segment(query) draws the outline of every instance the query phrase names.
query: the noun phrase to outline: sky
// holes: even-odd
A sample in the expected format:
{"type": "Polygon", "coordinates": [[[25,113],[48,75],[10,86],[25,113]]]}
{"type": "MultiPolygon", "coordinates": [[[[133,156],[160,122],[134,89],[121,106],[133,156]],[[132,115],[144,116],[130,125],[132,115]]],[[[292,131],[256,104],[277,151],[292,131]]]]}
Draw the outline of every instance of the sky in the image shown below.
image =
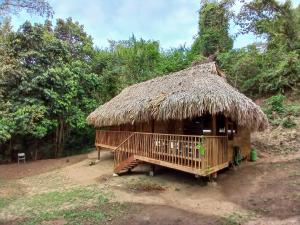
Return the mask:
{"type": "MultiPolygon", "coordinates": [[[[86,32],[92,36],[95,45],[102,48],[108,47],[108,40],[126,40],[133,34],[138,38],[158,40],[162,48],[166,49],[186,45],[188,48],[192,43],[194,38],[197,34],[198,28],[198,20],[199,0],[47,0],[53,8],[55,13],[53,20],[56,18],[66,18],[71,17],[75,20],[84,25],[86,32]]],[[[12,22],[15,30],[27,20],[34,22],[43,22],[44,18],[29,15],[22,11],[19,15],[12,17],[12,22]]],[[[234,48],[240,48],[256,41],[260,41],[260,39],[250,34],[237,37],[234,42],[234,48]]],[[[238,28],[231,22],[230,31],[231,36],[237,33],[238,28]]],[[[291,0],[294,6],[300,4],[300,0],[291,0]]],[[[238,11],[240,5],[238,2],[234,7],[234,11],[238,11]]]]}

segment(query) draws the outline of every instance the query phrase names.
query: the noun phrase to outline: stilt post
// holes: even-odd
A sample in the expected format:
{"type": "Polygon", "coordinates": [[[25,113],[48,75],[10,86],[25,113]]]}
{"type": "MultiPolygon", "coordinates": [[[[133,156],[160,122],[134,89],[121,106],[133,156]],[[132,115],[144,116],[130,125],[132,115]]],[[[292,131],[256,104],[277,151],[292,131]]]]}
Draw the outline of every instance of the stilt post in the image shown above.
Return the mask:
{"type": "Polygon", "coordinates": [[[100,149],[101,149],[98,145],[97,149],[98,151],[98,160],[100,160],[100,149]]]}

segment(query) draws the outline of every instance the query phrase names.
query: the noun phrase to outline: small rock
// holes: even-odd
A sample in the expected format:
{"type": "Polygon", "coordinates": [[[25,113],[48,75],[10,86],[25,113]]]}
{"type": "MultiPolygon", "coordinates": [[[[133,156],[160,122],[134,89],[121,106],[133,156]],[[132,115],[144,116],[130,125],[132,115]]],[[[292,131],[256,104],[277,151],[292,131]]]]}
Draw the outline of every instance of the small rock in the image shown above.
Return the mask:
{"type": "Polygon", "coordinates": [[[208,182],[208,186],[215,187],[217,186],[217,182],[213,181],[212,182],[208,182]]]}
{"type": "Polygon", "coordinates": [[[154,175],[154,171],[152,170],[150,171],[149,172],[149,176],[153,177],[154,175]]]}
{"type": "Polygon", "coordinates": [[[89,166],[92,166],[96,164],[95,161],[90,161],[89,164],[89,166]]]}

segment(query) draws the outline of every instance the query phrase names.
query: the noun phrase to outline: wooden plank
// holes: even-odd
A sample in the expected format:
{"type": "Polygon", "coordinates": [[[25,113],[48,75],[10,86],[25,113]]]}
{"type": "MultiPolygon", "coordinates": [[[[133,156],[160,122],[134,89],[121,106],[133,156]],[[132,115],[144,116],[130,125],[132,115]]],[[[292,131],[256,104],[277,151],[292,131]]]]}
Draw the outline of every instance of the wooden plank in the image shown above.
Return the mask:
{"type": "Polygon", "coordinates": [[[206,176],[210,174],[220,170],[229,166],[229,164],[228,162],[218,166],[210,168],[209,170],[200,170],[193,168],[185,166],[173,164],[173,163],[166,162],[141,156],[135,155],[134,158],[142,161],[158,165],[174,169],[190,173],[195,174],[202,176],[206,176]]]}
{"type": "Polygon", "coordinates": [[[124,169],[124,167],[128,166],[128,165],[134,161],[135,159],[134,155],[132,155],[132,156],[123,161],[116,166],[118,167],[115,167],[114,172],[117,173],[118,173],[124,169]]]}
{"type": "Polygon", "coordinates": [[[115,150],[116,148],[117,147],[113,146],[102,144],[98,144],[94,145],[97,147],[101,147],[106,148],[110,150],[115,150]]]}

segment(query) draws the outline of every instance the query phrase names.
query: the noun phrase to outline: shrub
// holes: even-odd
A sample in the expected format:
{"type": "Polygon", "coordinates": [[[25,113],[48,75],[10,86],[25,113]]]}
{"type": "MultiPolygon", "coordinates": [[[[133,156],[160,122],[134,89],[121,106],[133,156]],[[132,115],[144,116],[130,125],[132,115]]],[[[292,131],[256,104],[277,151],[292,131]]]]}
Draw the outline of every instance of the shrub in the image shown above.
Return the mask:
{"type": "Polygon", "coordinates": [[[284,103],[285,97],[284,95],[280,94],[279,94],[271,97],[266,100],[267,105],[267,109],[266,112],[268,115],[272,115],[273,112],[275,112],[279,114],[283,114],[285,111],[284,103]]]}
{"type": "Polygon", "coordinates": [[[294,120],[290,117],[286,117],[288,118],[284,118],[282,122],[282,126],[285,128],[292,128],[296,126],[296,124],[294,120]]]}

